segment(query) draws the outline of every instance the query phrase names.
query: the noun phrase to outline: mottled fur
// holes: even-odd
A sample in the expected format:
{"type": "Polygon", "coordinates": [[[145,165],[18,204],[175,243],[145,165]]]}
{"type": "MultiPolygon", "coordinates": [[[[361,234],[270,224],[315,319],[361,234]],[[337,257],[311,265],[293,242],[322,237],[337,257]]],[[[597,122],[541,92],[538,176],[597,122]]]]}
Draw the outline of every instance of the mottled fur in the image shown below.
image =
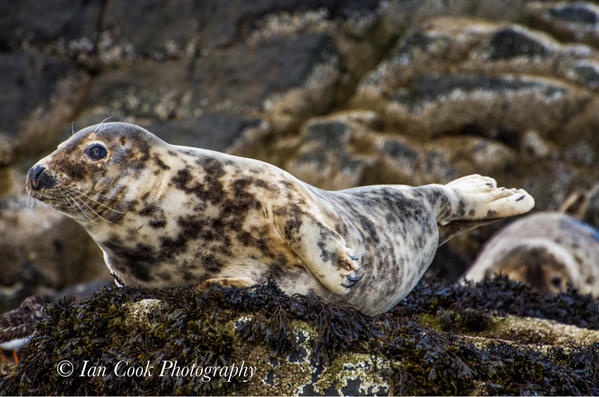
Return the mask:
{"type": "Polygon", "coordinates": [[[535,203],[524,191],[497,189],[494,180],[476,175],[459,179],[447,185],[430,185],[419,187],[392,185],[363,187],[333,192],[318,189],[267,163],[206,150],[169,145],[140,127],[123,123],[108,123],[81,130],[40,163],[57,183],[46,189],[30,189],[33,196],[48,203],[81,223],[103,250],[106,262],[118,283],[134,286],[156,287],[209,284],[248,285],[272,276],[287,293],[318,294],[329,300],[347,302],[365,313],[373,314],[388,310],[412,289],[431,262],[438,243],[438,226],[457,220],[466,221],[501,217],[527,212],[535,203]],[[85,156],[85,149],[93,142],[101,142],[109,154],[102,160],[94,161],[85,156]],[[70,192],[70,199],[65,199],[64,192],[70,192]]]}
{"type": "Polygon", "coordinates": [[[483,249],[463,279],[476,282],[497,274],[503,274],[514,280],[525,282],[543,293],[565,291],[568,285],[574,286],[582,293],[599,297],[599,231],[575,218],[558,212],[541,212],[523,218],[509,225],[492,238],[483,249]]]}

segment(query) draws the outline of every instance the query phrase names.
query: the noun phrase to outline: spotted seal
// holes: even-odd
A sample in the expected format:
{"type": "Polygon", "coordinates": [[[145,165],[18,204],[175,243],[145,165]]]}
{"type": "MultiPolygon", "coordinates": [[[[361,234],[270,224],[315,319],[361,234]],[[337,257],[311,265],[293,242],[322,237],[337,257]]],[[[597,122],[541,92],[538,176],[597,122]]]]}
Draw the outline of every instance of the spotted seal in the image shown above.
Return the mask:
{"type": "Polygon", "coordinates": [[[498,188],[494,179],[477,175],[466,176],[444,185],[434,184],[418,187],[395,185],[368,186],[338,191],[327,191],[316,188],[265,162],[197,148],[170,145],[141,127],[125,123],[105,123],[80,130],[30,169],[26,184],[31,195],[78,221],[102,249],[106,263],[118,282],[127,286],[160,287],[219,284],[242,286],[253,285],[270,275],[286,293],[317,294],[328,300],[348,303],[366,314],[375,314],[388,310],[414,288],[432,260],[442,233],[444,239],[481,221],[524,213],[534,206],[534,199],[523,190],[498,188]],[[451,227],[453,221],[468,223],[456,229],[451,227]]]}
{"type": "Polygon", "coordinates": [[[470,268],[462,278],[462,281],[478,281],[496,274],[503,274],[512,279],[527,283],[543,293],[564,291],[569,284],[577,288],[579,292],[599,297],[599,231],[576,218],[559,212],[539,212],[522,218],[505,227],[487,243],[470,268]]]}

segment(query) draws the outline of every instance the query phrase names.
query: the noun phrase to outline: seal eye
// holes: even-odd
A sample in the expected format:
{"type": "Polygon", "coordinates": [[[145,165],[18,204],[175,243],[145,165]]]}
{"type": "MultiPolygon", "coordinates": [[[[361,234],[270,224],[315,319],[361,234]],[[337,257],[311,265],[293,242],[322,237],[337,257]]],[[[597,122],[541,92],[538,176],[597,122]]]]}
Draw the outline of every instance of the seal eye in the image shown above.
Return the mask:
{"type": "Polygon", "coordinates": [[[562,279],[556,276],[551,279],[551,283],[556,287],[561,287],[562,279]]]}
{"type": "Polygon", "coordinates": [[[106,148],[102,145],[97,143],[90,145],[85,151],[88,157],[89,157],[93,160],[99,160],[105,157],[107,153],[107,152],[106,148]]]}

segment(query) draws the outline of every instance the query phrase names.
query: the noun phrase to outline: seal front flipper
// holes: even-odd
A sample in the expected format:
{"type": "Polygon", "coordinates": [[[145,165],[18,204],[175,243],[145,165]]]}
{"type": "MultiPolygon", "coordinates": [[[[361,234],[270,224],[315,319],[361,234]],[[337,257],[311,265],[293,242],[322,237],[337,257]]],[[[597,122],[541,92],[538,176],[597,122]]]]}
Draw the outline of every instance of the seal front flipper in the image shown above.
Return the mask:
{"type": "Polygon", "coordinates": [[[316,278],[328,289],[335,294],[344,295],[348,293],[352,287],[361,280],[364,274],[359,264],[360,260],[345,244],[342,237],[311,212],[295,207],[293,211],[280,211],[275,217],[275,224],[280,235],[316,278]]]}
{"type": "Polygon", "coordinates": [[[211,287],[215,285],[219,285],[223,287],[249,287],[257,284],[257,281],[250,278],[243,277],[233,278],[222,277],[220,278],[213,278],[205,280],[196,287],[199,289],[206,289],[211,287]]]}

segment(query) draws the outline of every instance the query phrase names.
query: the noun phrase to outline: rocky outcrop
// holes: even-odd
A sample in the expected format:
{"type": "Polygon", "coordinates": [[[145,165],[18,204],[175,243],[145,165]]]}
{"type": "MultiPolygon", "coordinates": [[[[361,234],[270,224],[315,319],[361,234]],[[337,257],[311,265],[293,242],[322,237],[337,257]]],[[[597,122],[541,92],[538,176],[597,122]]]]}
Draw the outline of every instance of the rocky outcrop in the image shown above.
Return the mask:
{"type": "Polygon", "coordinates": [[[422,282],[410,296],[390,312],[371,319],[347,307],[326,304],[317,298],[283,295],[273,284],[246,289],[215,289],[204,294],[188,289],[154,291],[126,289],[105,290],[79,303],[64,301],[49,307],[30,345],[21,352],[21,365],[8,371],[1,385],[3,392],[10,394],[130,394],[134,393],[171,394],[263,395],[268,394],[304,395],[441,394],[596,394],[599,390],[597,367],[599,340],[599,307],[597,302],[570,291],[560,295],[541,295],[519,284],[497,279],[480,285],[448,288],[434,282],[422,282]]]}

